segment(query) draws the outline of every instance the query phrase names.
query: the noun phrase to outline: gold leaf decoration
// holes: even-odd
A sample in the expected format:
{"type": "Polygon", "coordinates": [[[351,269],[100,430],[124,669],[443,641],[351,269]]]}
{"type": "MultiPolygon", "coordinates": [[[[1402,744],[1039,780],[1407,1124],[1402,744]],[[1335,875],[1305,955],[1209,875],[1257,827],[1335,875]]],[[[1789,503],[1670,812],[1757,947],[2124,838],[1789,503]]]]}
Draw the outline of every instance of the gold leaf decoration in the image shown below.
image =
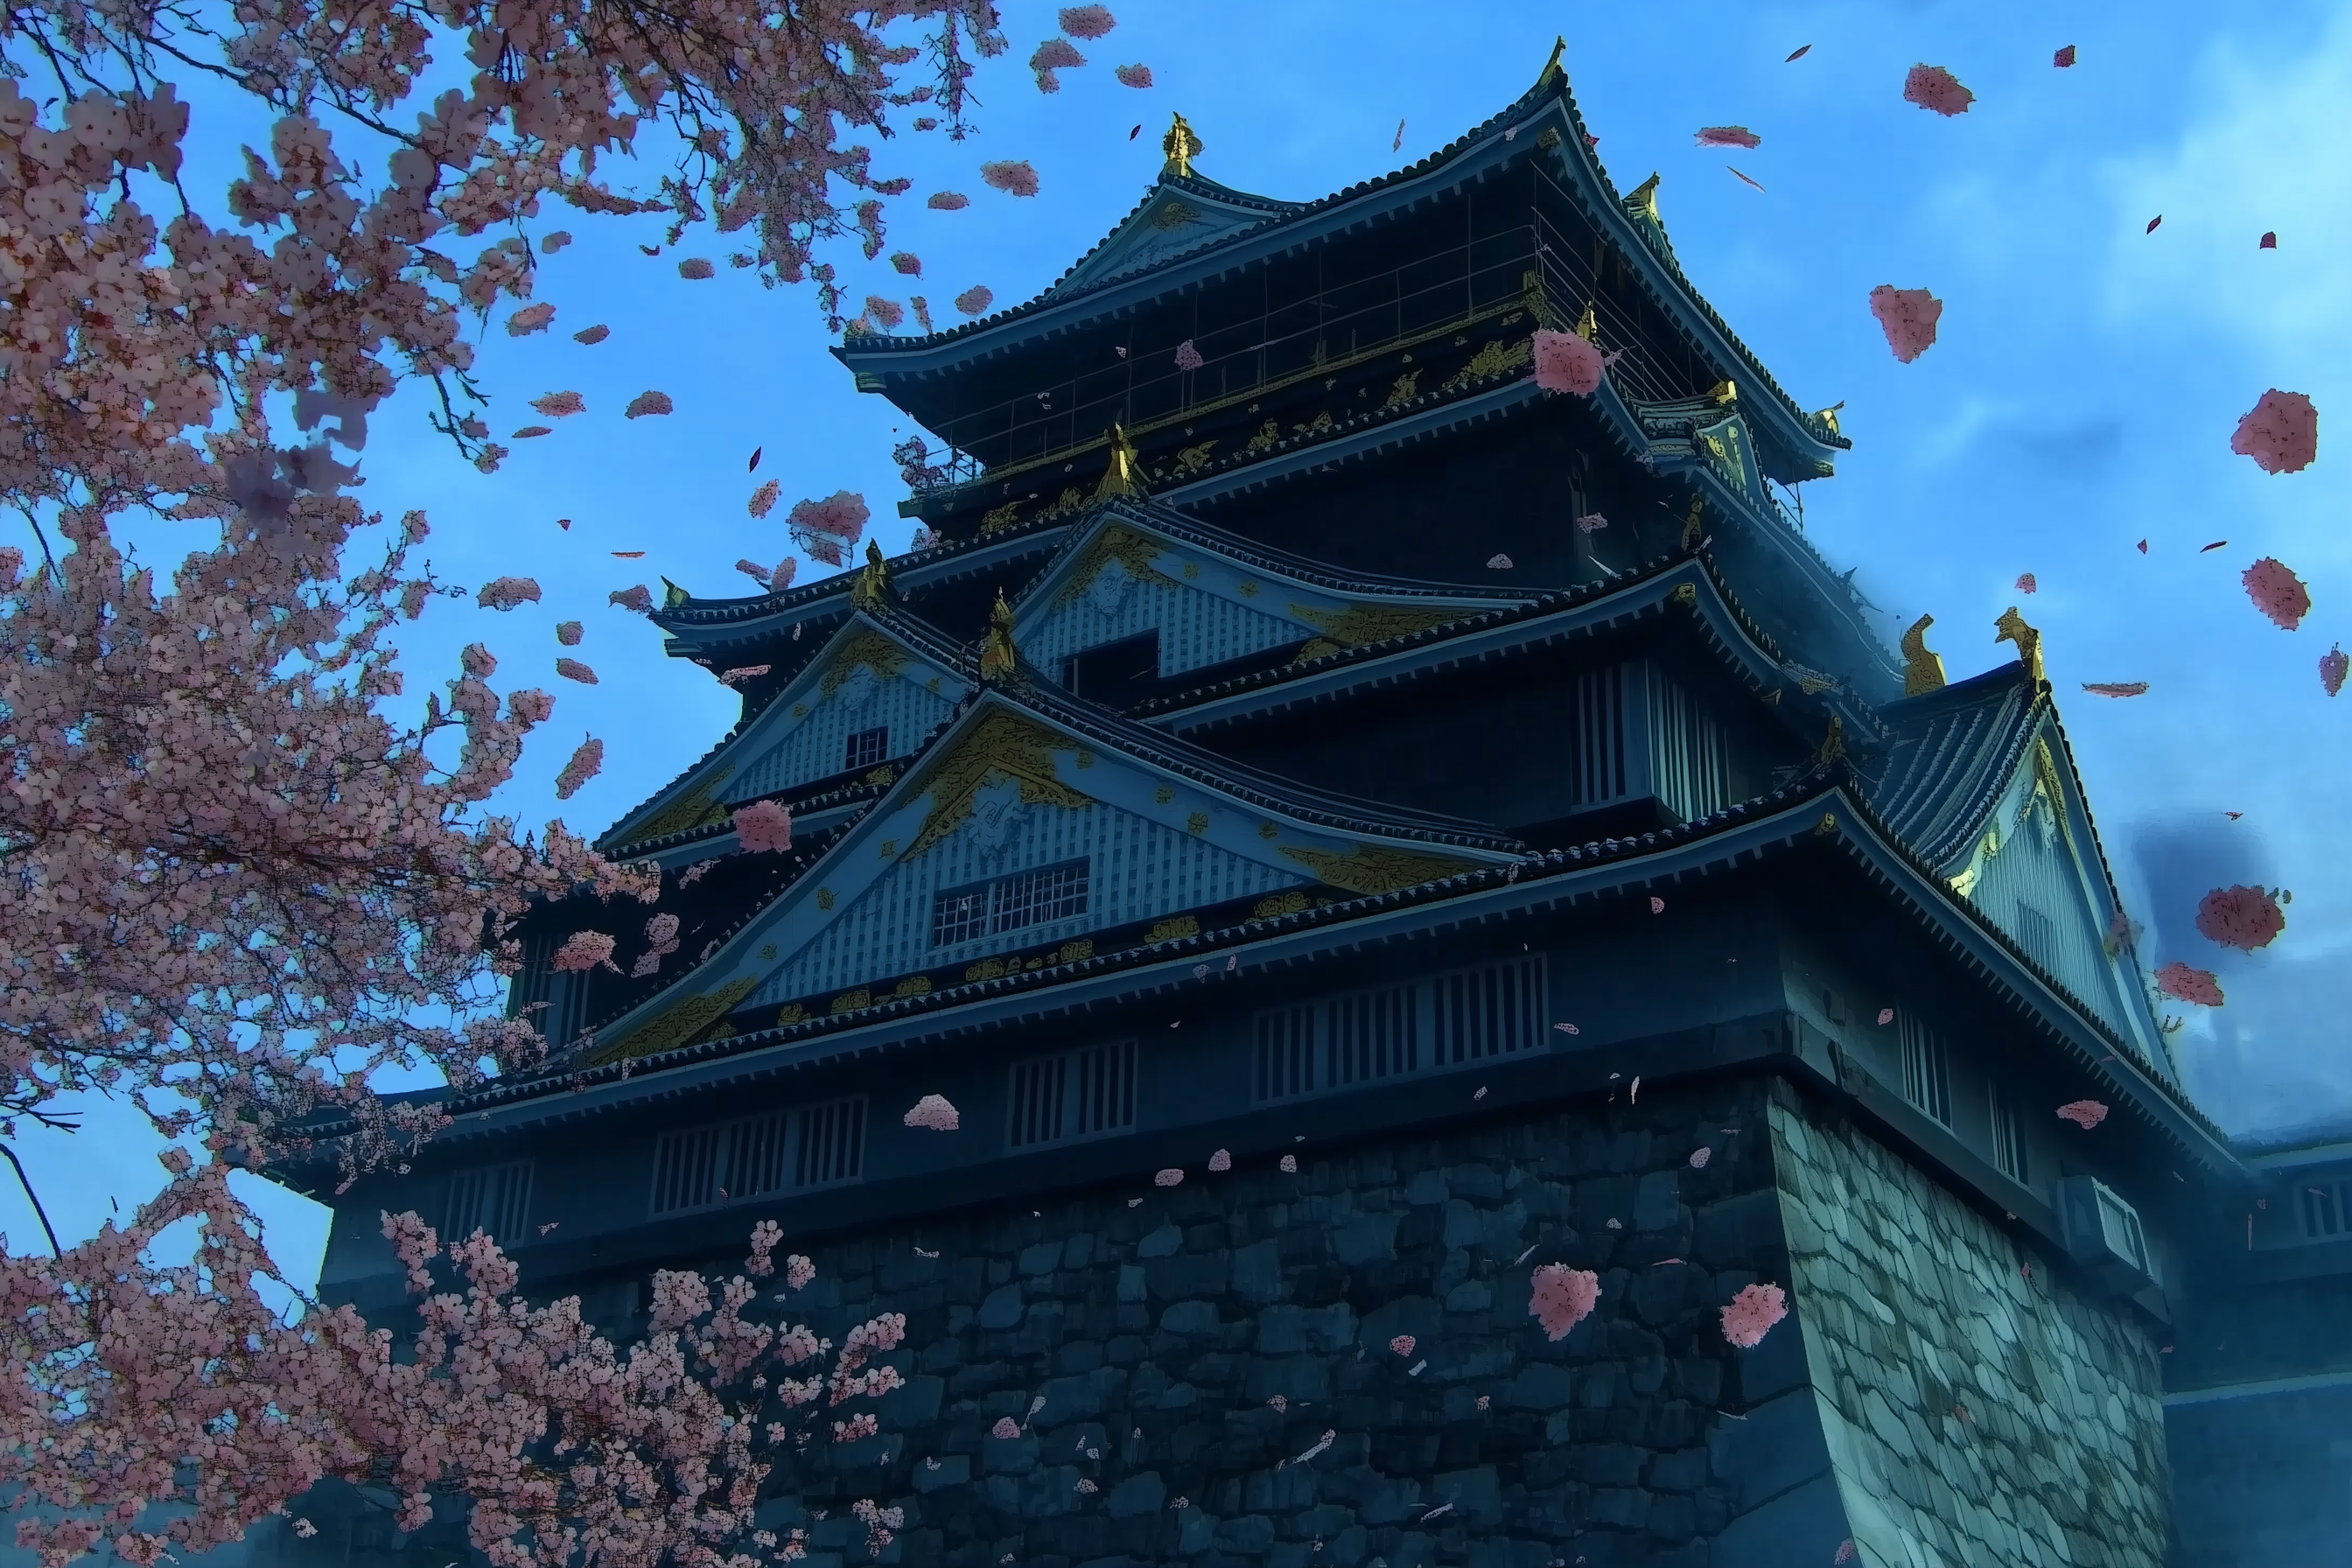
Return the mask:
{"type": "Polygon", "coordinates": [[[1203,467],[1210,461],[1211,454],[1219,440],[1213,438],[1182,449],[1178,452],[1174,471],[1177,477],[1184,477],[1203,467]]]}
{"type": "Polygon", "coordinates": [[[886,764],[869,771],[865,776],[863,782],[867,785],[887,786],[895,780],[898,773],[894,765],[886,764]]]}
{"type": "Polygon", "coordinates": [[[1159,921],[1146,932],[1145,942],[1150,944],[1199,935],[1200,926],[1197,917],[1187,914],[1159,921]]]}
{"type": "Polygon", "coordinates": [[[1061,963],[1074,963],[1090,959],[1094,954],[1094,942],[1090,939],[1080,939],[1062,944],[1055,954],[1055,962],[1061,963]]]}
{"type": "Polygon", "coordinates": [[[1390,394],[1381,406],[1382,413],[1405,406],[1418,398],[1417,383],[1423,372],[1416,370],[1397,377],[1390,394]]]}
{"type": "Polygon", "coordinates": [[[1294,603],[1286,606],[1293,616],[1324,634],[1295,655],[1293,662],[1304,662],[1343,648],[1362,646],[1422,632],[1477,612],[1459,607],[1415,608],[1355,604],[1333,610],[1294,603]]]}
{"type": "Polygon", "coordinates": [[[1116,560],[1135,582],[1170,588],[1176,586],[1175,581],[1155,569],[1151,563],[1163,548],[1159,541],[1116,521],[1102,526],[1080,551],[1068,580],[1055,596],[1055,605],[1066,605],[1083,595],[1105,568],[1116,560]]]}
{"type": "Polygon", "coordinates": [[[1188,816],[1186,826],[1188,833],[1196,837],[1204,834],[1209,825],[1209,818],[1206,813],[1195,811],[1188,816]]]}
{"type": "Polygon", "coordinates": [[[1686,607],[1695,606],[1697,596],[1695,584],[1685,582],[1675,585],[1668,596],[1671,603],[1686,607]]]}
{"type": "Polygon", "coordinates": [[[1237,591],[1244,598],[1255,598],[1260,591],[1259,586],[1255,581],[1244,580],[1237,584],[1237,591]]]}
{"type": "Polygon", "coordinates": [[[689,1044],[719,1022],[756,986],[756,978],[744,976],[706,994],[683,997],[624,1037],[603,1046],[590,1059],[590,1066],[654,1055],[689,1044]]]}
{"type": "Polygon", "coordinates": [[[1271,821],[1264,821],[1259,826],[1257,830],[1259,837],[1269,841],[1276,837],[1279,830],[1276,825],[1271,821]]]}
{"type": "Polygon", "coordinates": [[[820,910],[829,911],[835,906],[835,895],[834,890],[828,887],[821,887],[816,895],[816,902],[820,910]]]}
{"type": "Polygon", "coordinates": [[[1493,340],[1483,348],[1454,375],[1443,384],[1441,390],[1449,394],[1524,365],[1532,365],[1532,340],[1493,340]]]}
{"type": "Polygon", "coordinates": [[[873,1000],[868,989],[861,987],[835,997],[830,1005],[830,1013],[836,1016],[863,1009],[870,1005],[873,1000]]]}
{"type": "Polygon", "coordinates": [[[979,531],[983,536],[1009,528],[1015,522],[1019,508],[1024,504],[1022,500],[1013,500],[983,512],[981,520],[979,531]]]}
{"type": "Polygon", "coordinates": [[[1202,221],[1199,211],[1181,200],[1171,200],[1160,207],[1152,216],[1151,222],[1156,230],[1168,231],[1202,221]]]}
{"type": "Polygon", "coordinates": [[[1253,918],[1260,920],[1271,919],[1305,910],[1310,907],[1310,901],[1307,895],[1297,891],[1288,891],[1271,896],[1259,901],[1253,909],[1253,918]]]}
{"type": "Polygon", "coordinates": [[[901,980],[895,988],[893,994],[895,998],[907,998],[929,994],[932,989],[932,984],[927,976],[917,975],[901,980]]]}
{"type": "Polygon", "coordinates": [[[791,1026],[806,1021],[808,1016],[803,1006],[798,1003],[785,1005],[781,1008],[775,1020],[775,1026],[780,1027],[791,1026]]]}
{"type": "Polygon", "coordinates": [[[1006,972],[1005,962],[996,959],[986,959],[971,964],[966,969],[964,978],[967,983],[983,982],[1003,976],[1006,972]]]}
{"type": "Polygon", "coordinates": [[[804,701],[795,703],[791,710],[792,717],[798,719],[805,718],[810,710],[808,704],[804,701]]]}
{"type": "Polygon", "coordinates": [[[762,945],[759,952],[759,956],[762,962],[772,962],[777,956],[778,949],[775,943],[768,943],[762,945]]]}
{"type": "Polygon", "coordinates": [[[1330,412],[1325,411],[1317,415],[1311,421],[1292,426],[1295,435],[1320,435],[1334,427],[1335,421],[1330,412]]]}
{"type": "Polygon", "coordinates": [[[1156,804],[1165,805],[1172,803],[1175,797],[1175,790],[1171,786],[1163,784],[1155,790],[1154,798],[1156,804]]]}
{"type": "Polygon", "coordinates": [[[1307,868],[1321,882],[1362,895],[1381,894],[1419,885],[1477,868],[1478,862],[1377,845],[1359,845],[1342,853],[1286,846],[1278,849],[1281,855],[1307,868]]]}
{"type": "Polygon", "coordinates": [[[1279,422],[1273,419],[1267,419],[1260,429],[1244,446],[1244,455],[1254,456],[1269,449],[1281,440],[1279,422]]]}
{"type": "Polygon", "coordinates": [[[974,796],[994,773],[1018,782],[1021,801],[1025,805],[1049,804],[1069,810],[1091,805],[1090,798],[1057,781],[1054,754],[1069,744],[1060,733],[1006,709],[992,707],[969,731],[922,768],[922,780],[929,787],[931,803],[923,824],[903,859],[921,856],[971,816],[974,796]]]}
{"type": "Polygon", "coordinates": [[[908,652],[896,641],[872,627],[859,626],[845,639],[820,679],[820,689],[823,699],[830,700],[860,665],[870,668],[878,679],[887,680],[897,678],[906,668],[908,652]]]}
{"type": "Polygon", "coordinates": [[[893,839],[885,839],[878,847],[878,859],[888,860],[894,858],[897,852],[897,841],[893,839]]]}
{"type": "Polygon", "coordinates": [[[698,789],[671,804],[629,834],[628,841],[633,843],[682,832],[726,817],[726,807],[713,805],[716,793],[732,773],[730,768],[713,773],[698,789]]]}

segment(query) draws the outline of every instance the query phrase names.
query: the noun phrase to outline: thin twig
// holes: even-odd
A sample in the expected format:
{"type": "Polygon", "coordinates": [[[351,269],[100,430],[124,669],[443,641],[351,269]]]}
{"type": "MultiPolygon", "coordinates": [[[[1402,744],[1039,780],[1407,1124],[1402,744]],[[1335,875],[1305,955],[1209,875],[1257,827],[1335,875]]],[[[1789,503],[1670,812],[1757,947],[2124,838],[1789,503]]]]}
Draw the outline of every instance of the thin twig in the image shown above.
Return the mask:
{"type": "Polygon", "coordinates": [[[10,1145],[0,1143],[0,1154],[5,1154],[15,1172],[42,1226],[52,1250],[53,1258],[61,1258],[61,1252],[56,1234],[17,1155],[10,1145]]]}

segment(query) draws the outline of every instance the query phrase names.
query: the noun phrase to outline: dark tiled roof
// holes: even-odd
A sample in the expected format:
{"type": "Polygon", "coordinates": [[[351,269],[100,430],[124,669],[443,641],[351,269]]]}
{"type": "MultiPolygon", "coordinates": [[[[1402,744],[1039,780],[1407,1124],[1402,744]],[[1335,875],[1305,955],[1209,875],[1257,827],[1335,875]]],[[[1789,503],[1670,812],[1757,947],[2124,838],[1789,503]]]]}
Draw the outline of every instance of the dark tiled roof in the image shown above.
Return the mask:
{"type": "Polygon", "coordinates": [[[2037,726],[2042,704],[2025,681],[2021,666],[2011,663],[1925,695],[1885,705],[1880,711],[1890,730],[1885,758],[1868,795],[1872,805],[1899,837],[1932,865],[1946,865],[1966,846],[2012,774],[2037,726]]]}
{"type": "MultiPolygon", "coordinates": [[[[1250,226],[1170,259],[1163,267],[1171,269],[1345,205],[1411,184],[1459,160],[1555,95],[1559,99],[1572,134],[1562,138],[1559,157],[1580,160],[1609,201],[1615,220],[1634,236],[1637,252],[1656,260],[1685,298],[1744,364],[1815,439],[1832,447],[1851,448],[1850,439],[1824,428],[1801,409],[1692,284],[1667,246],[1651,244],[1591,152],[1585,123],[1564,72],[1554,85],[1538,85],[1495,115],[1436,152],[1403,168],[1307,202],[1293,205],[1266,223],[1250,226]]],[[[1139,274],[1129,271],[1065,293],[1060,280],[1030,300],[973,321],[916,337],[864,336],[836,348],[835,354],[915,352],[969,338],[1116,284],[1133,280],[1139,274]]]]}
{"type": "MultiPolygon", "coordinates": [[[[845,611],[857,569],[854,569],[777,593],[727,599],[688,597],[682,605],[655,607],[648,618],[667,631],[789,614],[845,611]]],[[[927,584],[906,587],[905,579],[932,567],[1034,535],[1052,535],[1063,526],[1066,519],[1036,517],[967,540],[940,539],[928,547],[888,558],[886,564],[903,591],[919,597],[927,584]]],[[[1038,552],[1049,550],[1055,542],[1050,536],[1035,540],[1038,552]]]]}

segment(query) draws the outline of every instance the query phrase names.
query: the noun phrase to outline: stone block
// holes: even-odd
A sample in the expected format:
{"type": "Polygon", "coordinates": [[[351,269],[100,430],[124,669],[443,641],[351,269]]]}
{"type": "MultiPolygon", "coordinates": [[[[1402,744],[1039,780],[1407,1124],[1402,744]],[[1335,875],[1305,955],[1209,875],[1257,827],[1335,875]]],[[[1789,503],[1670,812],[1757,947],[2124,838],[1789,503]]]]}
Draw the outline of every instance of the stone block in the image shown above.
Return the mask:
{"type": "Polygon", "coordinates": [[[1466,1248],[1480,1243],[1485,1236],[1481,1212],[1466,1200],[1456,1197],[1446,1203],[1441,1239],[1446,1248],[1466,1248]]]}
{"type": "Polygon", "coordinates": [[[1226,1521],[1216,1529],[1215,1541],[1219,1549],[1240,1555],[1253,1555],[1264,1552],[1274,1544],[1276,1538],[1274,1521],[1264,1515],[1247,1515],[1226,1521]]]}
{"type": "Polygon", "coordinates": [[[1164,1225],[1142,1237],[1135,1249],[1139,1258],[1154,1258],[1174,1256],[1183,1251],[1183,1232],[1171,1223],[1164,1225]]]}
{"type": "Polygon", "coordinates": [[[1124,1265],[1118,1268],[1116,1285],[1117,1300],[1123,1303],[1139,1303],[1148,1300],[1148,1282],[1145,1271],[1140,1266],[1124,1265]]]}
{"type": "Polygon", "coordinates": [[[1278,1242],[1271,1238],[1235,1249],[1232,1255],[1232,1279],[1234,1291],[1253,1303],[1262,1305],[1280,1301],[1287,1292],[1278,1242]]]}
{"type": "Polygon", "coordinates": [[[1217,1309],[1213,1301],[1202,1300],[1176,1301],[1161,1313],[1160,1327],[1163,1332],[1189,1337],[1210,1337],[1216,1333],[1220,1325],[1217,1309]]]}
{"type": "Polygon", "coordinates": [[[1638,1531],[1647,1522],[1651,1495],[1636,1488],[1598,1488],[1593,1490],[1588,1509],[1588,1516],[1594,1524],[1638,1531]]]}
{"type": "Polygon", "coordinates": [[[1657,1233],[1677,1228],[1683,1215],[1679,1184],[1679,1171],[1652,1172],[1642,1176],[1638,1184],[1630,1226],[1635,1233],[1657,1233]]]}
{"type": "Polygon", "coordinates": [[[1454,1287],[1446,1295],[1444,1305],[1447,1312],[1485,1313],[1492,1309],[1494,1299],[1493,1289],[1483,1280],[1470,1279],[1454,1287]]]}
{"type": "Polygon", "coordinates": [[[1332,1233],[1333,1254],[1340,1263],[1353,1267],[1395,1259],[1395,1233],[1402,1215],[1397,1213],[1357,1215],[1339,1225],[1332,1233]]]}
{"type": "Polygon", "coordinates": [[[1039,1455],[1039,1440],[1033,1433],[1024,1433],[1013,1438],[988,1437],[983,1440],[982,1453],[983,1470],[990,1475],[1025,1475],[1036,1469],[1039,1455]]]}
{"type": "Polygon", "coordinates": [[[1501,1487],[1496,1469],[1489,1465],[1438,1474],[1431,1482],[1430,1494],[1435,1503],[1453,1502],[1456,1513],[1475,1528],[1493,1528],[1502,1523],[1504,1513],[1501,1487]]]}
{"type": "Polygon", "coordinates": [[[918,1462],[912,1467],[912,1482],[918,1493],[928,1494],[945,1488],[965,1485],[971,1480],[971,1457],[964,1455],[945,1455],[918,1462]]]}
{"type": "Polygon", "coordinates": [[[1157,1471],[1145,1471],[1121,1480],[1104,1496],[1104,1510],[1108,1518],[1118,1520],[1155,1514],[1164,1506],[1168,1489],[1157,1471]]]}
{"type": "Polygon", "coordinates": [[[1063,1245],[1058,1241],[1039,1243],[1023,1248],[1018,1256],[1017,1267],[1021,1275],[1032,1278],[1050,1274],[1059,1267],[1063,1252],[1063,1245]]]}
{"type": "Polygon", "coordinates": [[[1451,1194],[1444,1173],[1437,1170],[1424,1170],[1415,1173],[1406,1184],[1405,1198],[1409,1204],[1418,1206],[1431,1206],[1444,1205],[1451,1194]]]}
{"type": "Polygon", "coordinates": [[[1655,1455],[1651,1460],[1643,1483],[1653,1491],[1694,1492],[1707,1483],[1709,1460],[1708,1451],[1701,1447],[1655,1455]]]}
{"type": "Polygon", "coordinates": [[[990,1292],[981,1305],[977,1319],[980,1328],[997,1331],[1011,1329],[1022,1321],[1024,1304],[1022,1288],[1016,1283],[1008,1283],[990,1292]]]}
{"type": "Polygon", "coordinates": [[[1512,1381],[1507,1394],[1507,1403],[1514,1408],[1540,1412],[1555,1410],[1568,1405],[1571,1396],[1570,1376],[1565,1368],[1547,1363],[1535,1363],[1523,1368],[1512,1381]]]}

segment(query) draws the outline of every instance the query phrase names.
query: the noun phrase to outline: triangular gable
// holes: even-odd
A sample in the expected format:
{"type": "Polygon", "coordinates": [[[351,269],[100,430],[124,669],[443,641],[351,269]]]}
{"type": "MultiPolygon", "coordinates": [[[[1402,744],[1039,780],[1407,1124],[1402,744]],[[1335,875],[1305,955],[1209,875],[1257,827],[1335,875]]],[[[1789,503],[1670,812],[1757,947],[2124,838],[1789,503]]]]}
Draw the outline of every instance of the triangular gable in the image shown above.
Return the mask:
{"type": "Polygon", "coordinates": [[[1315,811],[1255,802],[1143,753],[1109,745],[994,690],[984,696],[812,868],[677,986],[601,1031],[609,1052],[635,1056],[685,1043],[730,1012],[740,1026],[768,1026],[791,1009],[846,1012],[887,999],[1091,953],[1097,935],[1122,931],[1134,941],[1159,940],[1200,929],[1202,911],[1305,909],[1318,886],[1359,894],[1390,891],[1516,858],[1494,841],[1447,842],[1317,822],[1315,811]]]}
{"type": "Polygon", "coordinates": [[[2073,772],[2064,739],[2045,709],[1990,807],[1980,815],[1972,836],[1940,870],[1954,890],[2012,939],[2035,963],[2169,1075],[2170,1064],[2154,1026],[2136,959],[2111,933],[2118,910],[2084,802],[2070,783],[2073,772]]]}
{"type": "Polygon", "coordinates": [[[1160,635],[1159,673],[1170,677],[1303,642],[1305,658],[1420,631],[1521,602],[1529,595],[1443,590],[1404,592],[1375,584],[1312,580],[1306,570],[1223,547],[1202,530],[1160,527],[1141,507],[1118,506],[1076,528],[1062,552],[1025,591],[1015,606],[1014,641],[1024,657],[1040,670],[1058,673],[1064,659],[1094,647],[1155,631],[1160,635]]]}
{"type": "Polygon", "coordinates": [[[1153,187],[1142,204],[1044,297],[1051,300],[1129,273],[1140,271],[1265,223],[1296,208],[1296,204],[1268,202],[1195,177],[1178,184],[1163,183],[1153,187]]]}
{"type": "Polygon", "coordinates": [[[906,756],[950,713],[971,689],[967,676],[942,652],[863,611],[854,615],[743,731],[633,813],[604,837],[614,846],[634,845],[722,821],[732,805],[906,756]]]}

